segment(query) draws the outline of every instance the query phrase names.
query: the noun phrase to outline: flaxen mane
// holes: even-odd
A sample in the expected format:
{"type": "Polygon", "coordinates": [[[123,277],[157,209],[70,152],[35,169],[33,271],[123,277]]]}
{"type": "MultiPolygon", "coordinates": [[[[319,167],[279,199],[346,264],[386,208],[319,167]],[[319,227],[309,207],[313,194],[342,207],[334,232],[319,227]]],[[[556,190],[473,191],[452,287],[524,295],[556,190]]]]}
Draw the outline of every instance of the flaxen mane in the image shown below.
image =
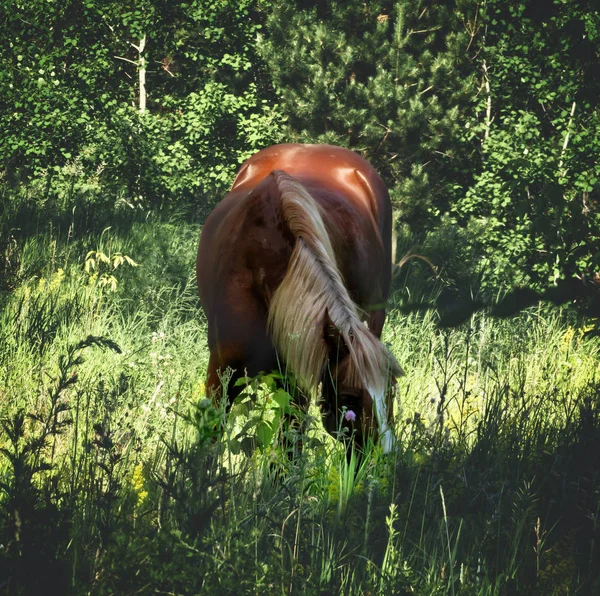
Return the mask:
{"type": "Polygon", "coordinates": [[[285,277],[273,295],[268,314],[268,327],[273,343],[290,369],[305,387],[312,388],[320,381],[328,354],[328,346],[323,335],[326,312],[350,351],[349,365],[344,367],[346,378],[341,380],[344,386],[369,389],[372,394],[383,395],[389,373],[400,375],[401,369],[385,346],[375,337],[361,320],[358,307],[350,297],[338,268],[335,255],[317,203],[299,181],[281,170],[273,173],[281,195],[281,212],[286,223],[296,240],[285,277]]]}

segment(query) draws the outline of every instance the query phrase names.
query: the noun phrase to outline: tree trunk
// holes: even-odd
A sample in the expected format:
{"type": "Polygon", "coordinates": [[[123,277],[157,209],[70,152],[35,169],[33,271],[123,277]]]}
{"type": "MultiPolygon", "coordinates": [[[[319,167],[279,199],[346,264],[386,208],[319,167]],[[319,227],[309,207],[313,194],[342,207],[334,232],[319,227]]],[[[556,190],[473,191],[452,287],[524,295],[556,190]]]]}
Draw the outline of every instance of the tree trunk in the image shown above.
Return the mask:
{"type": "Polygon", "coordinates": [[[138,48],[139,56],[138,65],[139,87],[139,109],[140,113],[144,113],[146,109],[146,100],[147,96],[146,91],[146,60],[144,56],[144,52],[146,41],[146,35],[144,35],[140,41],[138,48]]]}

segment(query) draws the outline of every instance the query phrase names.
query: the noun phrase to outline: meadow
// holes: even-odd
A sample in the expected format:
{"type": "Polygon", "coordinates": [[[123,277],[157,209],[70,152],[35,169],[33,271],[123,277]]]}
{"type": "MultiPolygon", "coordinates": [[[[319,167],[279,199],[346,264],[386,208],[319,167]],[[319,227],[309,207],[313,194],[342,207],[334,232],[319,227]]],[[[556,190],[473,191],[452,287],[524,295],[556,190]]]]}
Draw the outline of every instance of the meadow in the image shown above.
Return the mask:
{"type": "Polygon", "coordinates": [[[372,444],[361,457],[346,458],[344,446],[323,433],[317,409],[312,407],[303,453],[291,460],[278,445],[282,415],[289,406],[289,395],[271,392],[272,376],[250,382],[259,399],[242,398],[226,420],[222,406],[212,404],[205,395],[204,380],[208,356],[205,319],[198,302],[193,268],[203,214],[172,213],[168,216],[124,206],[100,216],[78,208],[53,219],[17,211],[4,214],[0,276],[0,592],[8,594],[245,594],[591,594],[600,591],[599,517],[600,509],[599,341],[585,336],[586,324],[572,312],[540,305],[506,320],[481,312],[456,329],[440,329],[435,311],[407,314],[400,309],[407,300],[429,299],[441,290],[421,263],[413,261],[393,291],[384,337],[406,372],[395,395],[398,451],[386,457],[372,444]]]}

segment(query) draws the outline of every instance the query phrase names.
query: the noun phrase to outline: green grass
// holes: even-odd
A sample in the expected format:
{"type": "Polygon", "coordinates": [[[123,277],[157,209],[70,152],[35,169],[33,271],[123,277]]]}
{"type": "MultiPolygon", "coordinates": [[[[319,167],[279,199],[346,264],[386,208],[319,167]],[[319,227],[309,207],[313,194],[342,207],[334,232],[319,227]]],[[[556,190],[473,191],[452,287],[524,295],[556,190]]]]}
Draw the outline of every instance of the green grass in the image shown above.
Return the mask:
{"type": "Polygon", "coordinates": [[[0,329],[0,591],[9,594],[45,592],[51,584],[57,593],[102,593],[495,594],[590,594],[600,589],[598,541],[600,438],[598,399],[598,344],[584,338],[581,326],[569,313],[540,307],[505,321],[477,313],[469,324],[452,330],[438,330],[434,313],[404,315],[398,310],[403,291],[395,292],[384,336],[406,371],[396,393],[399,451],[387,458],[373,445],[362,458],[347,459],[342,445],[326,436],[313,407],[303,455],[291,461],[277,445],[278,432],[264,433],[264,421],[279,427],[281,403],[265,390],[254,408],[240,402],[229,420],[205,399],[203,382],[208,359],[205,320],[198,303],[192,269],[200,227],[182,219],[120,214],[95,226],[35,223],[4,242],[0,329]],[[116,255],[128,255],[139,267],[124,262],[113,268],[116,255]],[[91,250],[97,262],[95,271],[84,266],[91,250]]]}

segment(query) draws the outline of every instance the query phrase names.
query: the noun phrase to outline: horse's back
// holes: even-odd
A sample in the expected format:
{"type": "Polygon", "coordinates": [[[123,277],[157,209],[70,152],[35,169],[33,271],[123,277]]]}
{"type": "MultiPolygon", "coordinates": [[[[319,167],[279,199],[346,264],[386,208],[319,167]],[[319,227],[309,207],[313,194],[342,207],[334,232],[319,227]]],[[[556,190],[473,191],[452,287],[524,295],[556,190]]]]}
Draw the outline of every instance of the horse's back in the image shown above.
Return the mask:
{"type": "MultiPolygon", "coordinates": [[[[391,285],[391,234],[392,220],[391,205],[387,189],[381,178],[369,162],[356,153],[345,148],[327,145],[280,144],[263,149],[251,157],[242,165],[234,182],[230,195],[242,197],[275,170],[282,170],[301,181],[328,216],[331,233],[345,237],[345,245],[338,243],[339,249],[338,256],[343,273],[349,275],[350,283],[370,285],[374,280],[379,287],[380,301],[386,301],[391,285]],[[353,273],[357,267],[362,270],[353,273]],[[374,223],[375,230],[370,226],[374,223]]],[[[370,300],[373,296],[365,296],[370,300]]]]}
{"type": "Polygon", "coordinates": [[[241,167],[232,186],[232,192],[248,190],[254,187],[274,170],[283,170],[314,189],[318,188],[339,194],[359,208],[366,210],[372,214],[381,229],[389,219],[391,210],[387,190],[383,182],[375,170],[364,158],[345,148],[328,145],[281,144],[265,148],[248,159],[241,167]]]}

